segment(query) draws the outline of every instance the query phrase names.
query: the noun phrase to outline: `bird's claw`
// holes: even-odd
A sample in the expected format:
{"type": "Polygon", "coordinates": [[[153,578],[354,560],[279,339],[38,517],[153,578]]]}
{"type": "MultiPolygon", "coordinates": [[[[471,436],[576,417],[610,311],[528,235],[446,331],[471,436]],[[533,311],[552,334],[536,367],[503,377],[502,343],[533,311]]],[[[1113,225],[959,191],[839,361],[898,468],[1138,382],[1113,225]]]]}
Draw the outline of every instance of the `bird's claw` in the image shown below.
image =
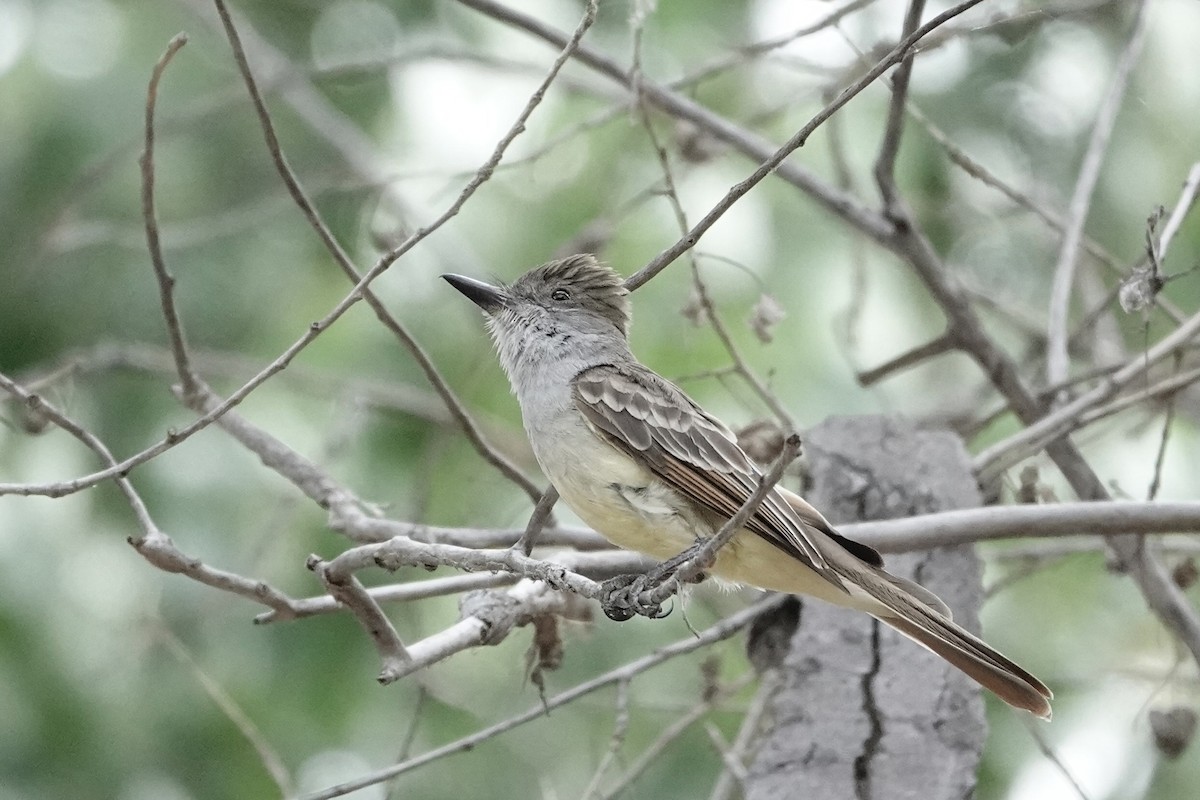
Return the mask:
{"type": "Polygon", "coordinates": [[[603,612],[611,619],[620,622],[626,621],[637,615],[655,619],[666,617],[671,613],[671,608],[663,609],[662,604],[643,601],[642,596],[657,587],[662,581],[643,574],[629,574],[615,577],[602,583],[603,593],[600,600],[603,612]]]}

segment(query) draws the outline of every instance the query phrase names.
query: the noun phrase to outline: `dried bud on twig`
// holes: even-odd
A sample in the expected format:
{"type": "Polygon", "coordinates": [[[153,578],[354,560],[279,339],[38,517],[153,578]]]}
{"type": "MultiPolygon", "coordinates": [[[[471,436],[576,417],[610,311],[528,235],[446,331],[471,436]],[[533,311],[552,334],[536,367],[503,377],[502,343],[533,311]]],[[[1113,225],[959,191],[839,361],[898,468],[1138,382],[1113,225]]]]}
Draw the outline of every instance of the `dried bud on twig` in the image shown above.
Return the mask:
{"type": "Polygon", "coordinates": [[[773,329],[786,315],[785,309],[770,295],[763,292],[751,312],[747,323],[761,341],[769,344],[773,339],[773,329]]]}
{"type": "Polygon", "coordinates": [[[785,439],[784,430],[774,421],[767,418],[753,421],[735,432],[739,446],[758,464],[770,464],[777,458],[782,451],[785,439]]]}
{"type": "Polygon", "coordinates": [[[1166,711],[1150,710],[1149,720],[1156,747],[1166,757],[1172,759],[1177,758],[1187,748],[1194,736],[1197,724],[1197,714],[1193,709],[1181,706],[1176,706],[1166,711]]]}
{"type": "Polygon", "coordinates": [[[1200,576],[1200,571],[1194,558],[1188,557],[1181,561],[1172,571],[1172,578],[1174,583],[1181,589],[1186,590],[1192,587],[1200,576]]]}

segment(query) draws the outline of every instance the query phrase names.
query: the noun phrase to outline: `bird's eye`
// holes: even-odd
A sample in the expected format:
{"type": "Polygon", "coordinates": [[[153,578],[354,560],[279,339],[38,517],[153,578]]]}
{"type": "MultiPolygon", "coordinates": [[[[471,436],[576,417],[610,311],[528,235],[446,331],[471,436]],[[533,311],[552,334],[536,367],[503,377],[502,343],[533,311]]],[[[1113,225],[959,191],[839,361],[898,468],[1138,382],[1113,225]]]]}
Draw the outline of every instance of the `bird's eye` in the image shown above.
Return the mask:
{"type": "Polygon", "coordinates": [[[560,288],[553,291],[551,295],[552,299],[559,302],[563,302],[570,299],[570,293],[565,289],[560,288]]]}

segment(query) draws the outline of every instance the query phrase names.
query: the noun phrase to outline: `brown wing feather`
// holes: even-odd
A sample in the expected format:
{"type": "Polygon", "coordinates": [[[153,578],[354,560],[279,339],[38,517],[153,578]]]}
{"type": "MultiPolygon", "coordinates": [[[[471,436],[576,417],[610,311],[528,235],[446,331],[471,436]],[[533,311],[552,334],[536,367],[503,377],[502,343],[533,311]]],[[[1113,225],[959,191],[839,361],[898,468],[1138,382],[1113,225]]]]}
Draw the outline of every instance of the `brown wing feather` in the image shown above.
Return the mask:
{"type": "MultiPolygon", "coordinates": [[[[733,516],[755,490],[762,473],[744,453],[728,429],[693,403],[680,389],[642,366],[633,364],[593,366],[576,377],[573,385],[576,404],[589,422],[619,448],[639,457],[664,481],[723,517],[733,516]]],[[[829,567],[818,545],[811,540],[814,533],[783,496],[773,491],[747,523],[747,527],[810,567],[839,588],[845,588],[836,573],[829,567]]],[[[814,511],[824,528],[829,527],[814,511]]]]}
{"type": "MultiPolygon", "coordinates": [[[[839,588],[854,584],[881,604],[870,613],[936,653],[1012,705],[1049,719],[1051,692],[1038,679],[953,622],[946,604],[922,586],[882,571],[882,560],[876,550],[838,535],[818,511],[796,495],[782,488],[772,492],[745,526],[805,564],[839,588]],[[831,543],[855,558],[842,555],[831,543]]],[[[574,380],[575,403],[592,426],[618,448],[640,458],[659,478],[717,514],[732,517],[755,489],[761,474],[722,424],[701,410],[681,390],[638,364],[593,366],[574,380]]]]}

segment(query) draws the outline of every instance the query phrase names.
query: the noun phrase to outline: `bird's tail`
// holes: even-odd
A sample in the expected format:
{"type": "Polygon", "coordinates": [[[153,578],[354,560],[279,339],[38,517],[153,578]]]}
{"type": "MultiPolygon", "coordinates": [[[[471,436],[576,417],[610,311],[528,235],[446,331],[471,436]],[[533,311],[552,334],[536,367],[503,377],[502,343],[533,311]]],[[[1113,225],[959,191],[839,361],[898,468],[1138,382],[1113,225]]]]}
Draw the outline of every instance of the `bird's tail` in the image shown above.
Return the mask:
{"type": "Polygon", "coordinates": [[[890,574],[884,570],[882,557],[870,547],[850,540],[835,531],[818,511],[797,495],[782,489],[777,489],[799,515],[804,524],[829,537],[813,537],[830,567],[842,578],[847,593],[833,601],[863,610],[909,637],[945,660],[1010,705],[1028,711],[1044,719],[1050,719],[1052,693],[1041,681],[952,620],[949,608],[933,593],[916,583],[890,574]],[[821,541],[829,541],[830,547],[820,547],[821,541]]]}
{"type": "Polygon", "coordinates": [[[938,600],[938,605],[926,603],[921,596],[932,594],[922,587],[919,593],[910,591],[908,582],[877,570],[888,578],[887,585],[870,582],[859,583],[860,587],[867,590],[885,608],[872,611],[873,616],[904,634],[942,658],[1013,707],[1026,710],[1043,719],[1050,719],[1052,693],[1039,679],[951,620],[938,600]]]}

